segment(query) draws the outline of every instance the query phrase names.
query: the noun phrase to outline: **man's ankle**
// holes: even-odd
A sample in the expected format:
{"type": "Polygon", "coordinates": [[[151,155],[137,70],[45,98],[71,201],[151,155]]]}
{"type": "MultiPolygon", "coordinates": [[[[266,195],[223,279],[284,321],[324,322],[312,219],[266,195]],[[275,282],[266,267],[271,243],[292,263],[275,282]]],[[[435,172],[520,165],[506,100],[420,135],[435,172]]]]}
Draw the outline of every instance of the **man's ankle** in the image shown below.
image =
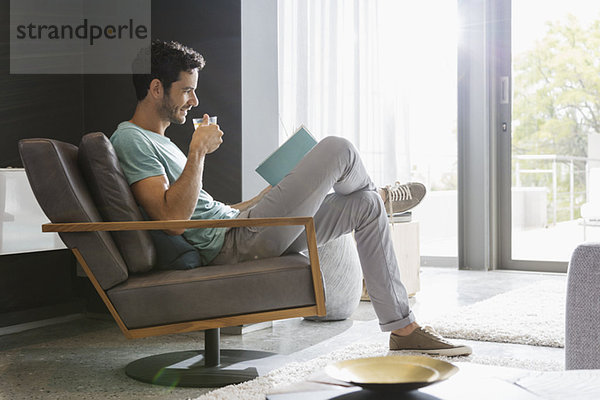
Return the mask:
{"type": "Polygon", "coordinates": [[[392,334],[399,336],[407,336],[411,334],[411,333],[415,330],[420,326],[415,322],[410,323],[410,324],[403,328],[392,331],[392,334]]]}

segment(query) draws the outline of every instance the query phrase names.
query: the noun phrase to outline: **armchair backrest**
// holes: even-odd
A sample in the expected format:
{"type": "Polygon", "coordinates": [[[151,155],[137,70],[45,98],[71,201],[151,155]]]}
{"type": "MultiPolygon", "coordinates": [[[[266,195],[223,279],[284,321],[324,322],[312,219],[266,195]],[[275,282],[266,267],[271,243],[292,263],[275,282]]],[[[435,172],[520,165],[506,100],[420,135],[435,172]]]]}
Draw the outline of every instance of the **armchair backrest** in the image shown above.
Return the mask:
{"type": "MultiPolygon", "coordinates": [[[[139,221],[144,219],[124,175],[114,148],[106,136],[100,132],[86,134],[81,140],[78,152],[78,164],[100,215],[104,220],[112,222],[139,221]]],[[[117,245],[130,273],[141,273],[150,271],[155,265],[157,257],[155,246],[148,231],[141,231],[114,231],[110,234],[117,245]]]]}
{"type": "MultiPolygon", "coordinates": [[[[19,150],[31,188],[43,211],[52,223],[83,222],[98,222],[102,220],[78,165],[78,148],[73,145],[50,139],[24,139],[19,142],[19,150]]],[[[106,290],[128,279],[128,270],[121,254],[109,232],[82,232],[80,233],[60,233],[61,238],[67,247],[76,248],[80,251],[102,288],[106,290]]]]}

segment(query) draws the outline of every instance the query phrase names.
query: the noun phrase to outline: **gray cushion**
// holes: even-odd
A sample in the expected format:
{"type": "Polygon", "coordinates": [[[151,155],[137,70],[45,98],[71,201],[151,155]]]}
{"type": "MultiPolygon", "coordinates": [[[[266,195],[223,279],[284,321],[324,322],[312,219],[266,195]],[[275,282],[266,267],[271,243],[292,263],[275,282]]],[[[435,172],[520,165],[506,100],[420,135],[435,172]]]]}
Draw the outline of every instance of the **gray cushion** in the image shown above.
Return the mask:
{"type": "MultiPolygon", "coordinates": [[[[108,138],[103,133],[97,132],[84,135],[79,146],[78,162],[99,211],[105,221],[119,222],[124,221],[138,221],[143,219],[122,171],[116,154],[108,138]]],[[[127,265],[129,272],[136,273],[150,271],[156,262],[156,252],[148,231],[116,231],[111,234],[127,265]]]]}
{"type": "Polygon", "coordinates": [[[200,255],[196,248],[186,241],[182,235],[169,235],[161,231],[150,231],[150,234],[156,248],[157,257],[156,268],[163,270],[182,270],[195,268],[202,265],[200,255]]]}
{"type": "MultiPolygon", "coordinates": [[[[191,244],[181,235],[169,235],[161,230],[148,231],[156,249],[156,261],[155,268],[162,270],[182,270],[195,268],[202,265],[200,254],[196,248],[191,244]]],[[[143,209],[139,209],[144,219],[151,220],[143,209]]]]}
{"type": "MultiPolygon", "coordinates": [[[[24,139],[19,142],[19,150],[28,179],[34,194],[40,206],[50,221],[54,223],[83,222],[98,222],[102,220],[92,199],[84,179],[80,172],[77,162],[77,146],[49,139],[24,139]]],[[[128,275],[128,270],[111,236],[106,232],[84,232],[82,233],[61,233],[60,237],[68,248],[77,248],[81,253],[101,286],[105,290],[127,279],[128,275]]]]}
{"type": "Polygon", "coordinates": [[[149,274],[132,276],[124,283],[106,292],[126,325],[130,329],[251,313],[314,305],[315,301],[310,266],[307,258],[299,254],[251,261],[229,265],[208,266],[185,271],[155,271],[149,274]]]}

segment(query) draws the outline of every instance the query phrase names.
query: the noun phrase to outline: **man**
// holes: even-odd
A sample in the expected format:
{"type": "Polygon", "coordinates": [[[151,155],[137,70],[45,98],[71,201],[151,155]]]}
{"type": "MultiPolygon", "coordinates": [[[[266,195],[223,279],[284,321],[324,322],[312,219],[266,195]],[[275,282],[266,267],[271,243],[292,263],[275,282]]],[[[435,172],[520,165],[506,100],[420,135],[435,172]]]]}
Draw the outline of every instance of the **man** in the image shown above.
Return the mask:
{"type": "MultiPolygon", "coordinates": [[[[318,244],[322,244],[353,231],[369,295],[383,331],[390,331],[390,348],[451,356],[470,354],[470,347],[449,343],[430,328],[419,327],[409,307],[407,293],[401,281],[390,235],[386,210],[393,212],[405,211],[418,203],[425,193],[422,184],[399,185],[378,190],[369,177],[355,147],[345,139],[330,136],[320,141],[278,185],[264,190],[252,200],[229,206],[215,200],[202,189],[204,156],[217,150],[224,138],[218,125],[208,123],[208,115],[204,115],[203,123],[193,132],[187,157],[164,134],[170,123],[183,124],[190,109],[199,104],[195,93],[199,71],[204,67],[204,60],[200,54],[177,43],[153,41],[151,53],[151,74],[133,76],[138,102],[132,120],[120,124],[111,139],[136,200],[152,220],[162,220],[314,216],[318,244]]],[[[194,229],[167,232],[171,234],[181,234],[199,250],[203,264],[220,264],[258,258],[278,256],[286,252],[305,250],[306,243],[301,227],[244,227],[228,229],[194,229]]]]}

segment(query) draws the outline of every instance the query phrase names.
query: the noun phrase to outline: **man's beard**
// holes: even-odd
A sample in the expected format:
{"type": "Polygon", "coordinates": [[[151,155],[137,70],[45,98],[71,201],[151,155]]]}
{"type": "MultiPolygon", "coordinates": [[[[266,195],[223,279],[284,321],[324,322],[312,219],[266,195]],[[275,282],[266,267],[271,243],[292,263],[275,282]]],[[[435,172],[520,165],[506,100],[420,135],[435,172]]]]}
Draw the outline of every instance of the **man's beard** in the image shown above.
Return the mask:
{"type": "Polygon", "coordinates": [[[168,119],[170,123],[180,124],[184,124],[186,120],[186,116],[180,116],[179,113],[182,107],[178,107],[171,102],[169,97],[167,93],[165,93],[166,95],[163,101],[159,110],[161,117],[168,119]]]}

